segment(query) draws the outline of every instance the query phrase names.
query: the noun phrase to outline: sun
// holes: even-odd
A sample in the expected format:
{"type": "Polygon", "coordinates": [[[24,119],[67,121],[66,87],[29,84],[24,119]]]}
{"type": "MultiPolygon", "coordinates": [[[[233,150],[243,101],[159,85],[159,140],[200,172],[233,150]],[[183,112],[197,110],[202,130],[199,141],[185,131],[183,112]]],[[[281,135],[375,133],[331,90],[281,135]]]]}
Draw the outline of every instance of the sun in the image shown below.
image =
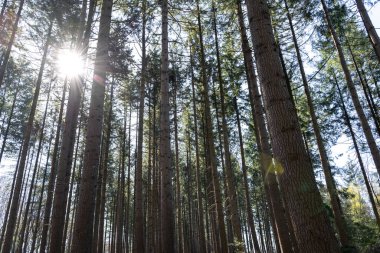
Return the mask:
{"type": "Polygon", "coordinates": [[[58,51],[57,60],[57,67],[58,71],[61,76],[69,78],[73,78],[78,77],[82,75],[84,71],[84,60],[81,54],[78,52],[74,50],[68,49],[62,49],[58,51]]]}

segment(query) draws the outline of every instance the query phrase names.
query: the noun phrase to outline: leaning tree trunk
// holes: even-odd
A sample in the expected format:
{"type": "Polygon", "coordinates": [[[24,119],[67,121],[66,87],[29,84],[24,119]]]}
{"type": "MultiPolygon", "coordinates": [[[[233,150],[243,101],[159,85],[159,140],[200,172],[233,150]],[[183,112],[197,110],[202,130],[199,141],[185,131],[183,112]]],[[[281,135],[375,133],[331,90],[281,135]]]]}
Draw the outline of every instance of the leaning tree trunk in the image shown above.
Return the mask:
{"type": "MultiPolygon", "coordinates": [[[[289,233],[293,228],[289,219],[288,221],[285,215],[284,205],[281,197],[281,193],[274,173],[269,173],[269,168],[272,156],[272,152],[270,144],[269,135],[266,125],[265,115],[261,96],[253,63],[252,52],[250,48],[244,26],[242,11],[239,11],[240,30],[242,38],[242,48],[246,67],[249,90],[248,88],[255,129],[255,134],[258,141],[258,150],[260,154],[260,168],[263,179],[265,192],[271,213],[271,220],[273,228],[277,237],[275,237],[276,243],[285,252],[292,252],[292,248],[292,242],[289,233]]],[[[248,14],[252,16],[252,10],[248,7],[248,14]]],[[[297,248],[294,244],[293,248],[297,248]]]]}
{"type": "Polygon", "coordinates": [[[363,0],[355,0],[356,2],[357,7],[367,32],[371,43],[374,49],[378,59],[378,60],[380,64],[380,39],[374,26],[373,25],[371,20],[365,7],[363,0]]]}
{"type": "Polygon", "coordinates": [[[333,210],[335,223],[339,234],[339,237],[343,247],[352,247],[352,241],[349,234],[338,194],[335,180],[332,174],[331,168],[327,152],[322,135],[319,125],[311,93],[305,71],[296,35],[293,24],[293,21],[289,11],[287,0],[284,0],[288,21],[289,23],[293,41],[295,47],[297,59],[302,79],[303,86],[305,91],[309,112],[311,119],[312,125],[316,139],[317,144],[321,162],[323,171],[325,176],[326,184],[329,194],[330,198],[330,202],[333,210]]]}
{"type": "Polygon", "coordinates": [[[334,28],[327,5],[326,6],[325,0],[321,0],[322,5],[328,27],[330,31],[336,48],[338,52],[339,59],[344,73],[347,84],[348,89],[351,95],[352,101],[362,126],[364,134],[366,138],[369,148],[377,170],[380,176],[380,153],[378,148],[374,137],[367,119],[359,99],[354,83],[352,79],[351,74],[346,61],[341,43],[337,34],[334,28]]]}
{"type": "Polygon", "coordinates": [[[294,225],[300,251],[313,253],[326,252],[340,252],[337,242],[330,224],[314,177],[313,170],[303,143],[302,133],[299,126],[295,108],[291,101],[289,92],[286,87],[286,83],[273,33],[269,10],[267,3],[261,0],[248,0],[250,11],[249,19],[253,33],[255,53],[258,67],[259,78],[262,88],[269,129],[272,141],[273,155],[272,166],[283,167],[283,173],[277,173],[282,187],[282,192],[289,209],[290,216],[294,225]]]}
{"type": "Polygon", "coordinates": [[[22,151],[19,164],[17,170],[18,170],[14,190],[13,196],[8,219],[6,226],[6,230],[4,240],[2,247],[2,253],[9,253],[11,250],[13,240],[13,236],[16,224],[17,217],[19,206],[19,202],[22,185],[23,177],[25,169],[27,154],[28,154],[31,136],[37,105],[38,100],[40,92],[43,74],[51,39],[51,35],[53,24],[51,22],[49,29],[42,59],[36,84],[35,90],[28,121],[24,135],[22,147],[22,151]]]}
{"type": "Polygon", "coordinates": [[[104,0],[102,7],[100,19],[98,39],[97,50],[95,59],[94,76],[94,80],[92,88],[88,124],[85,147],[84,162],[80,184],[78,203],[73,234],[72,248],[71,252],[90,252],[92,248],[93,226],[95,204],[96,186],[98,171],[100,152],[100,147],[102,132],[106,74],[106,70],[108,66],[108,49],[113,0],[104,0]]]}

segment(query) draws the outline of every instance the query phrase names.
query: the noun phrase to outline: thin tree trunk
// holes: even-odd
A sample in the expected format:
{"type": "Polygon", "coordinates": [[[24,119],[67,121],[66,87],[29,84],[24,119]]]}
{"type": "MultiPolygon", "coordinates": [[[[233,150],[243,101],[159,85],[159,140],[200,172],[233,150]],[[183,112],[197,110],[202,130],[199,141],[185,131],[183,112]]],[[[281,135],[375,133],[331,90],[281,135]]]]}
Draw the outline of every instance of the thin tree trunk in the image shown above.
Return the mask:
{"type": "Polygon", "coordinates": [[[137,159],[137,164],[135,172],[135,208],[134,243],[134,253],[144,253],[145,251],[144,244],[145,246],[144,237],[144,225],[143,204],[144,200],[143,196],[142,173],[143,151],[143,146],[144,112],[145,89],[146,75],[146,67],[147,63],[146,54],[146,34],[145,36],[146,28],[146,0],[142,0],[142,4],[142,66],[141,73],[140,94],[139,102],[138,129],[137,159]]]}
{"type": "Polygon", "coordinates": [[[334,42],[336,48],[338,52],[339,58],[345,77],[350,94],[356,111],[360,121],[365,136],[373,159],[377,170],[380,176],[380,153],[373,135],[369,124],[364,112],[361,104],[354,84],[344,55],[342,46],[337,34],[333,26],[328,8],[325,2],[325,0],[321,0],[322,5],[326,20],[334,42]]]}
{"type": "Polygon", "coordinates": [[[159,164],[161,172],[161,240],[162,252],[173,253],[175,252],[175,226],[173,202],[173,188],[171,180],[172,176],[171,165],[170,134],[170,125],[169,112],[170,108],[169,103],[169,89],[168,70],[169,66],[168,55],[168,0],[163,0],[161,4],[162,18],[162,41],[161,64],[161,86],[160,95],[161,99],[160,106],[160,123],[159,146],[159,164]]]}
{"type": "Polygon", "coordinates": [[[260,82],[262,87],[269,129],[271,135],[274,158],[270,161],[273,167],[282,167],[283,171],[276,169],[282,187],[283,195],[288,205],[292,221],[294,225],[300,251],[313,253],[326,252],[336,253],[340,251],[335,237],[327,216],[314,176],[312,167],[309,161],[308,156],[303,144],[302,134],[299,126],[295,108],[291,102],[290,95],[286,87],[286,83],[273,33],[269,10],[267,3],[261,0],[248,0],[249,20],[251,26],[260,82]]]}
{"type": "Polygon", "coordinates": [[[106,72],[108,65],[108,47],[113,1],[111,0],[104,0],[102,7],[100,20],[97,50],[95,59],[94,78],[91,95],[90,109],[88,123],[86,138],[84,162],[79,192],[78,205],[74,228],[72,247],[71,252],[90,252],[92,248],[94,212],[95,206],[96,184],[97,180],[100,152],[101,135],[102,130],[104,103],[106,72]]]}
{"type": "Polygon", "coordinates": [[[242,166],[243,178],[244,186],[245,198],[245,202],[247,217],[247,221],[251,234],[255,251],[260,252],[260,250],[257,238],[256,229],[254,223],[254,218],[252,210],[252,207],[250,199],[249,185],[248,180],[246,163],[245,158],[245,153],[244,149],[243,138],[241,129],[240,116],[239,110],[237,105],[236,96],[234,99],[234,105],[236,116],[238,129],[239,139],[240,150],[242,166]]]}
{"type": "Polygon", "coordinates": [[[105,139],[104,142],[104,153],[102,162],[100,165],[100,172],[98,180],[99,184],[97,191],[100,191],[99,199],[97,199],[97,203],[99,210],[99,225],[96,225],[97,221],[95,218],[94,235],[94,252],[102,253],[103,251],[104,226],[105,208],[106,197],[106,193],[108,174],[108,164],[111,139],[112,128],[113,116],[113,108],[114,86],[113,81],[111,85],[110,104],[108,114],[105,139]]]}
{"type": "Polygon", "coordinates": [[[227,124],[226,115],[226,110],[224,86],[222,75],[222,71],[220,55],[219,46],[216,18],[216,9],[212,1],[213,17],[213,24],[215,40],[216,55],[217,61],[217,68],[219,87],[221,108],[222,124],[223,142],[223,146],[225,154],[226,175],[227,179],[227,189],[229,201],[229,205],[230,217],[233,230],[233,240],[234,246],[238,252],[244,251],[244,244],[241,232],[241,224],[239,216],[239,211],[237,201],[235,181],[235,176],[233,172],[229,143],[229,132],[227,124]]]}
{"type": "Polygon", "coordinates": [[[116,252],[118,252],[122,253],[123,245],[123,234],[124,216],[125,194],[125,158],[126,154],[125,149],[126,149],[125,145],[126,135],[126,128],[127,124],[126,117],[124,117],[124,124],[122,132],[121,147],[120,153],[121,163],[121,168],[119,174],[120,174],[120,178],[117,191],[118,191],[117,209],[116,232],[116,252]]]}
{"type": "Polygon", "coordinates": [[[183,237],[183,232],[182,213],[181,188],[180,179],[179,156],[178,123],[178,118],[177,95],[177,91],[178,87],[177,78],[175,70],[173,71],[174,78],[173,88],[174,98],[173,96],[174,104],[174,131],[175,153],[175,167],[176,175],[175,173],[176,181],[176,202],[177,224],[177,234],[178,238],[177,245],[177,252],[184,252],[183,237]]]}
{"type": "Polygon", "coordinates": [[[210,186],[209,189],[209,194],[211,190],[214,194],[214,202],[216,213],[216,217],[217,231],[219,235],[218,242],[220,250],[220,253],[226,253],[228,249],[227,242],[226,229],[224,221],[221,193],[220,192],[220,187],[217,169],[216,164],[216,159],[214,139],[213,127],[211,119],[211,115],[209,97],[209,89],[207,81],[207,74],[206,69],[205,54],[203,42],[203,35],[200,16],[199,0],[197,1],[198,23],[198,31],[200,46],[201,70],[203,90],[204,107],[205,133],[205,140],[206,162],[206,167],[211,178],[208,178],[210,186]]]}
{"type": "Polygon", "coordinates": [[[203,213],[203,199],[201,186],[202,182],[201,183],[200,164],[200,158],[198,138],[198,124],[196,104],[195,87],[195,83],[194,85],[195,80],[193,66],[194,64],[192,55],[192,51],[190,48],[190,53],[191,75],[192,99],[192,105],[194,125],[195,150],[196,164],[196,177],[197,199],[198,222],[199,244],[200,247],[199,252],[202,253],[206,253],[205,229],[203,213]]]}
{"type": "Polygon", "coordinates": [[[47,35],[47,40],[44,47],[44,51],[42,59],[36,84],[35,90],[28,121],[24,135],[22,147],[22,151],[16,179],[13,198],[8,219],[4,240],[2,247],[2,253],[8,253],[11,251],[11,247],[13,240],[13,236],[15,228],[17,216],[19,205],[20,194],[22,185],[22,181],[25,169],[26,158],[28,153],[30,143],[31,135],[33,127],[37,104],[40,92],[43,74],[51,38],[51,34],[53,23],[51,23],[47,35]]]}

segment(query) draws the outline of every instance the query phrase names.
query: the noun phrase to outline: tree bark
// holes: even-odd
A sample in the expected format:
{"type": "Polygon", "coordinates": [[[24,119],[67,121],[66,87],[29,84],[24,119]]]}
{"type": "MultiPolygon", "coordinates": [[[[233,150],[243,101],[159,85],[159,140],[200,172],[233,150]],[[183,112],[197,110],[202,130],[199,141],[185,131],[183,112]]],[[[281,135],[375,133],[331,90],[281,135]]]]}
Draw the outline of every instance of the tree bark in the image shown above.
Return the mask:
{"type": "Polygon", "coordinates": [[[92,86],[90,106],[85,148],[84,162],[80,184],[77,213],[75,218],[72,247],[71,252],[76,253],[91,252],[93,235],[93,226],[95,203],[96,187],[100,154],[100,147],[102,131],[104,104],[106,77],[106,71],[109,65],[108,50],[109,38],[113,1],[111,0],[104,0],[102,7],[100,19],[98,39],[97,50],[95,59],[94,76],[94,81],[92,86]]]}
{"type": "Polygon", "coordinates": [[[340,252],[336,239],[327,217],[323,204],[306,151],[303,144],[302,134],[299,127],[295,107],[291,102],[290,95],[287,89],[283,70],[280,61],[277,47],[274,38],[268,5],[264,0],[249,0],[249,20],[253,33],[255,53],[258,67],[259,78],[262,88],[267,115],[269,130],[271,137],[274,157],[271,162],[275,166],[283,168],[283,173],[277,173],[282,187],[283,195],[288,205],[297,238],[300,251],[313,253],[324,252],[340,252]]]}
{"type": "Polygon", "coordinates": [[[196,103],[195,98],[196,100],[195,91],[195,80],[193,66],[194,65],[191,47],[190,52],[191,76],[192,98],[192,106],[194,125],[195,150],[196,162],[195,167],[196,165],[196,177],[197,199],[197,208],[198,218],[199,248],[199,253],[206,253],[206,246],[205,229],[203,212],[203,197],[201,185],[200,162],[199,144],[198,137],[198,121],[196,103]]]}
{"type": "Polygon", "coordinates": [[[143,143],[144,115],[145,88],[146,76],[146,67],[147,63],[146,54],[146,0],[143,0],[142,5],[142,60],[140,91],[139,103],[138,128],[137,160],[135,174],[135,214],[134,237],[134,253],[145,253],[144,242],[144,232],[143,197],[142,172],[143,152],[143,143]]]}
{"type": "Polygon", "coordinates": [[[170,125],[169,112],[170,108],[169,103],[169,89],[168,70],[169,66],[168,55],[168,0],[163,0],[161,5],[162,17],[162,40],[161,63],[161,86],[160,95],[161,99],[160,106],[160,121],[159,144],[159,164],[161,172],[161,240],[162,252],[172,253],[176,252],[175,247],[175,225],[173,201],[172,171],[171,164],[170,133],[170,125]]]}
{"type": "Polygon", "coordinates": [[[219,86],[221,110],[222,125],[223,141],[223,147],[225,155],[226,174],[227,182],[227,189],[229,201],[229,206],[230,216],[233,232],[233,240],[234,246],[238,252],[244,251],[244,245],[241,226],[237,201],[235,181],[235,176],[233,172],[229,143],[229,132],[227,124],[226,115],[226,110],[224,85],[222,75],[221,59],[220,54],[218,36],[217,28],[216,11],[215,7],[214,2],[212,2],[213,22],[214,33],[215,39],[215,44],[217,63],[217,69],[219,86]]]}

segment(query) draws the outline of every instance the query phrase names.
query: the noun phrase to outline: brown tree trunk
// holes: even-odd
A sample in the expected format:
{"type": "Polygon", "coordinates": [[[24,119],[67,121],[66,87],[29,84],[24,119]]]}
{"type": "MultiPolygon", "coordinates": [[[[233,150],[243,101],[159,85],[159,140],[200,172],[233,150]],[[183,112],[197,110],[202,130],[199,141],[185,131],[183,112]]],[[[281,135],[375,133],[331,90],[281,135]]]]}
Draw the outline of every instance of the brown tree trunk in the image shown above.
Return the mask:
{"type": "MultiPolygon", "coordinates": [[[[245,31],[244,26],[242,15],[240,15],[242,45],[247,74],[249,90],[249,94],[255,128],[255,134],[258,141],[258,149],[260,156],[260,167],[264,183],[264,189],[268,202],[270,211],[272,226],[277,236],[275,239],[277,245],[279,244],[282,251],[285,252],[292,252],[292,245],[289,233],[290,229],[292,229],[291,225],[291,221],[288,221],[285,215],[284,207],[276,177],[273,173],[269,173],[269,167],[271,163],[272,152],[269,141],[269,134],[266,125],[265,114],[254,68],[252,54],[245,31]]],[[[252,15],[250,7],[248,10],[249,15],[252,15]]],[[[251,26],[251,33],[253,30],[251,26]]]]}
{"type": "Polygon", "coordinates": [[[173,201],[173,192],[172,179],[171,160],[170,137],[170,125],[169,112],[170,108],[169,103],[169,89],[168,70],[169,66],[168,55],[168,0],[163,0],[161,4],[162,18],[162,40],[161,63],[161,68],[160,113],[159,151],[159,164],[161,172],[161,240],[162,252],[169,253],[175,253],[175,223],[173,201]]]}
{"type": "Polygon", "coordinates": [[[217,63],[217,69],[219,86],[220,98],[220,102],[222,123],[223,143],[223,147],[225,155],[226,174],[227,182],[227,189],[229,201],[229,206],[230,216],[233,232],[233,240],[234,246],[238,252],[244,251],[244,245],[240,220],[236,194],[235,177],[232,166],[231,159],[229,139],[229,132],[227,124],[226,115],[226,110],[224,86],[222,75],[222,71],[220,55],[219,46],[216,18],[216,9],[212,1],[213,17],[213,24],[215,40],[215,44],[217,63]]]}
{"type": "Polygon", "coordinates": [[[147,63],[146,54],[146,0],[143,0],[142,5],[142,46],[142,66],[141,73],[140,94],[139,101],[138,130],[137,157],[137,161],[135,173],[135,211],[134,234],[134,253],[145,253],[144,242],[144,225],[143,204],[144,200],[143,196],[142,173],[143,151],[143,143],[144,115],[145,88],[146,76],[146,67],[147,63]]]}
{"type": "Polygon", "coordinates": [[[206,246],[205,229],[203,211],[204,213],[203,205],[203,201],[202,186],[200,168],[200,159],[198,135],[198,121],[196,104],[195,99],[196,99],[195,92],[195,83],[194,85],[195,80],[193,66],[194,64],[192,55],[192,51],[190,48],[190,53],[191,75],[192,99],[192,105],[194,125],[195,150],[196,164],[195,163],[196,169],[196,177],[197,199],[197,209],[198,217],[199,251],[201,253],[206,253],[206,246]]]}
{"type": "Polygon", "coordinates": [[[262,88],[269,129],[271,136],[274,157],[271,162],[273,166],[282,167],[283,172],[277,171],[278,176],[282,186],[283,195],[288,205],[298,242],[300,251],[313,253],[326,252],[340,252],[336,239],[327,217],[323,204],[306,151],[303,144],[302,134],[299,126],[295,108],[291,102],[290,95],[287,89],[284,75],[274,37],[268,5],[264,0],[248,0],[249,20],[253,33],[255,53],[258,67],[259,78],[262,88]]]}
{"type": "Polygon", "coordinates": [[[174,104],[174,131],[175,153],[175,168],[176,174],[175,172],[176,182],[176,204],[177,222],[176,220],[177,226],[177,248],[177,252],[184,252],[183,237],[183,229],[182,216],[181,185],[180,180],[179,155],[178,124],[177,92],[178,86],[176,72],[174,69],[173,78],[174,82],[173,87],[174,98],[173,96],[174,104]]]}
{"type": "Polygon", "coordinates": [[[102,157],[103,158],[100,165],[98,183],[99,181],[99,185],[97,189],[97,196],[100,196],[96,201],[98,216],[95,215],[94,238],[93,247],[93,251],[99,253],[103,253],[104,224],[105,211],[106,193],[107,182],[108,176],[108,161],[110,148],[112,128],[113,116],[113,108],[114,88],[114,84],[112,81],[111,88],[111,92],[109,100],[109,107],[107,120],[106,133],[104,137],[104,153],[102,157]]]}
{"type": "Polygon", "coordinates": [[[206,166],[208,173],[211,178],[208,178],[210,186],[209,188],[209,192],[212,191],[214,195],[214,203],[211,205],[215,205],[216,213],[215,212],[218,237],[218,241],[220,253],[226,253],[228,249],[227,242],[226,229],[224,221],[223,209],[218,174],[216,164],[216,159],[214,139],[213,129],[213,125],[211,120],[211,116],[209,96],[209,89],[207,79],[205,56],[203,41],[203,35],[200,16],[199,1],[197,1],[198,23],[198,31],[200,46],[201,70],[203,90],[204,107],[205,133],[206,166]]]}
{"type": "MultiPolygon", "coordinates": [[[[245,203],[247,215],[247,221],[251,234],[255,251],[260,252],[260,250],[257,238],[256,229],[254,223],[254,218],[252,210],[252,207],[250,199],[249,185],[248,181],[247,170],[245,159],[245,153],[241,128],[240,119],[240,115],[239,110],[237,105],[236,96],[234,99],[234,104],[237,122],[239,138],[240,151],[241,157],[242,166],[243,178],[244,185],[245,199],[245,203]]],[[[239,5],[240,7],[240,2],[239,5]]]]}
{"type": "Polygon", "coordinates": [[[82,176],[80,184],[77,213],[75,219],[72,247],[71,252],[75,253],[84,252],[90,252],[92,248],[94,212],[95,206],[96,184],[97,180],[100,152],[100,147],[102,131],[104,104],[106,77],[106,71],[109,65],[108,52],[109,37],[113,2],[112,0],[104,0],[102,7],[100,19],[97,49],[95,60],[94,75],[94,81],[92,87],[88,125],[86,139],[84,161],[82,172],[82,176]]]}

